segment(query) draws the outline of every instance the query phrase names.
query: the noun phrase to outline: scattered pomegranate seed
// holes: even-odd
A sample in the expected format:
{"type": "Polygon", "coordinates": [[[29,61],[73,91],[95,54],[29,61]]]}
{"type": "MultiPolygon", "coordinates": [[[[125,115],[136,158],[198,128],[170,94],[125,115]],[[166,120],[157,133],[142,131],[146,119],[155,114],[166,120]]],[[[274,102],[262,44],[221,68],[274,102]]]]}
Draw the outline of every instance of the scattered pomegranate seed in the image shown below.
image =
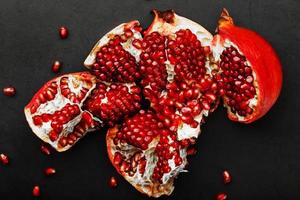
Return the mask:
{"type": "Polygon", "coordinates": [[[227,195],[224,193],[219,193],[216,198],[218,200],[223,200],[227,199],[227,195]]]}
{"type": "Polygon", "coordinates": [[[52,70],[54,73],[58,73],[62,65],[63,64],[59,61],[54,61],[52,65],[52,70]]]}
{"type": "Polygon", "coordinates": [[[32,191],[32,195],[35,197],[39,197],[40,195],[40,190],[39,186],[34,186],[32,191]]]}
{"type": "Polygon", "coordinates": [[[59,28],[59,34],[61,39],[66,39],[68,36],[68,29],[65,27],[63,26],[59,28]]]}
{"type": "Polygon", "coordinates": [[[42,144],[40,149],[42,153],[46,155],[50,155],[51,153],[51,151],[45,146],[43,145],[42,144]]]}
{"type": "Polygon", "coordinates": [[[194,155],[198,152],[197,151],[193,146],[192,148],[188,148],[187,151],[187,155],[194,155]]]}
{"type": "Polygon", "coordinates": [[[2,153],[0,155],[0,159],[3,164],[6,165],[9,163],[9,159],[8,156],[2,153]]]}
{"type": "Polygon", "coordinates": [[[224,184],[227,184],[231,182],[231,176],[227,170],[224,170],[222,174],[223,174],[223,180],[224,184]]]}
{"type": "Polygon", "coordinates": [[[16,89],[13,87],[4,87],[3,90],[3,94],[6,96],[11,96],[9,97],[15,96],[16,92],[16,89]]]}
{"type": "Polygon", "coordinates": [[[50,168],[46,168],[45,171],[45,175],[50,176],[55,174],[56,172],[57,171],[53,168],[49,167],[50,168]]]}
{"type": "Polygon", "coordinates": [[[118,183],[117,184],[117,179],[113,176],[112,176],[109,181],[109,186],[113,188],[116,187],[118,183]]]}

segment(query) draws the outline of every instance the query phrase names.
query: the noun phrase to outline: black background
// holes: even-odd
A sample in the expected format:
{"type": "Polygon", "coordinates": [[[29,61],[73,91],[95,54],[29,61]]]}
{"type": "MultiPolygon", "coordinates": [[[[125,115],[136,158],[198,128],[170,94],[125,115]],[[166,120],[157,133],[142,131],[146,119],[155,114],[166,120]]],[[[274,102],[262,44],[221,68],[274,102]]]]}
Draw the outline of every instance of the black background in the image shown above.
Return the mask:
{"type": "Polygon", "coordinates": [[[283,65],[284,81],[281,95],[276,104],[264,118],[250,125],[242,125],[228,121],[224,108],[220,107],[202,128],[202,133],[197,144],[198,154],[190,159],[189,173],[181,174],[175,182],[176,189],[169,199],[197,199],[205,200],[214,199],[217,192],[227,192],[230,199],[238,200],[249,199],[299,199],[300,183],[300,133],[299,108],[300,65],[298,60],[300,56],[300,0],[294,0],[187,0],[147,0],[88,0],[84,1],[76,0],[14,0],[0,1],[0,88],[11,84],[17,88],[17,96],[13,98],[0,95],[0,151],[10,155],[11,161],[9,166],[0,166],[0,199],[30,199],[33,185],[37,184],[41,186],[42,199],[139,199],[147,198],[138,192],[120,176],[116,172],[110,163],[106,154],[105,137],[105,130],[87,136],[70,150],[64,153],[55,153],[48,157],[41,154],[39,149],[41,142],[31,131],[24,117],[23,108],[29,101],[35,92],[48,80],[56,76],[50,70],[53,60],[58,59],[65,62],[61,73],[73,72],[84,70],[82,63],[96,41],[105,33],[122,22],[138,18],[145,28],[151,21],[150,9],[157,8],[162,10],[172,8],[180,14],[198,22],[213,33],[222,7],[228,8],[236,23],[242,26],[248,27],[258,32],[272,44],[278,53],[283,65]],[[221,173],[224,168],[232,172],[233,180],[232,184],[226,186],[222,184],[221,173]],[[64,24],[71,30],[68,40],[59,40],[57,28],[64,24]],[[42,174],[44,167],[54,166],[58,172],[54,177],[46,177],[42,174]],[[112,189],[107,186],[107,181],[111,175],[117,176],[119,183],[118,188],[112,189]]]}

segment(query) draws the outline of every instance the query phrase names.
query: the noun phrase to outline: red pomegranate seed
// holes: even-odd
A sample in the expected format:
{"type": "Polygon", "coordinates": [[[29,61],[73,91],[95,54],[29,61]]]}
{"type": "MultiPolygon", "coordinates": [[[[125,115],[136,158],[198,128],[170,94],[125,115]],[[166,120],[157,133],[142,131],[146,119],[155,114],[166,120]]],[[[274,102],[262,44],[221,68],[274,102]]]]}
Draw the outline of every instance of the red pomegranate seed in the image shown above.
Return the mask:
{"type": "Polygon", "coordinates": [[[117,179],[113,176],[112,176],[109,181],[109,186],[113,188],[116,187],[118,183],[117,184],[117,179]]]}
{"type": "Polygon", "coordinates": [[[227,184],[231,182],[231,176],[227,170],[224,170],[223,173],[223,180],[224,184],[227,184]]]}
{"type": "Polygon", "coordinates": [[[40,195],[40,190],[39,186],[34,186],[32,191],[32,195],[35,197],[39,197],[40,195]]]}
{"type": "Polygon", "coordinates": [[[51,153],[51,151],[45,146],[43,145],[42,144],[40,149],[42,153],[46,155],[50,155],[51,153]]]}
{"type": "Polygon", "coordinates": [[[9,97],[15,96],[16,92],[16,89],[13,87],[4,87],[3,90],[3,94],[6,96],[11,96],[9,97]]]}
{"type": "Polygon", "coordinates": [[[8,156],[2,153],[0,155],[0,159],[3,164],[6,165],[9,163],[9,159],[8,156]]]}
{"type": "Polygon", "coordinates": [[[223,200],[227,199],[227,195],[224,193],[219,193],[216,198],[216,200],[223,200]]]}
{"type": "Polygon", "coordinates": [[[50,168],[46,168],[45,171],[45,175],[50,176],[55,174],[56,172],[57,171],[53,168],[49,167],[50,168]]]}
{"type": "Polygon", "coordinates": [[[65,27],[63,26],[59,28],[59,34],[61,39],[66,39],[68,36],[68,29],[65,27]]]}
{"type": "Polygon", "coordinates": [[[187,155],[194,155],[198,152],[197,151],[193,146],[192,148],[188,148],[187,151],[187,155]]]}
{"type": "Polygon", "coordinates": [[[62,65],[63,64],[59,61],[54,61],[52,65],[52,68],[51,68],[54,73],[58,73],[62,65]]]}

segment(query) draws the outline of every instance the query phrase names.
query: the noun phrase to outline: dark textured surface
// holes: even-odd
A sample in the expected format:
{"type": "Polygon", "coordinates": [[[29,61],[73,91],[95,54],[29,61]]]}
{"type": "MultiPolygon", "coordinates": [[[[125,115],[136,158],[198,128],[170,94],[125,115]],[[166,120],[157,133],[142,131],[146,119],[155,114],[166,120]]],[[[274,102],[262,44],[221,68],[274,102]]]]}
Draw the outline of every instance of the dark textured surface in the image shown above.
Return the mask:
{"type": "Polygon", "coordinates": [[[0,199],[30,199],[33,185],[41,185],[42,199],[140,199],[145,198],[121,177],[117,173],[111,165],[106,154],[104,131],[88,135],[73,148],[65,153],[55,153],[48,157],[42,155],[39,149],[41,142],[31,131],[25,120],[23,108],[43,83],[56,76],[49,70],[53,59],[61,59],[64,63],[61,73],[85,70],[82,66],[83,60],[99,37],[120,23],[135,19],[140,20],[144,27],[148,25],[152,18],[149,12],[152,8],[165,9],[174,9],[180,14],[198,22],[213,33],[222,7],[227,7],[237,23],[255,30],[268,39],[277,51],[282,62],[284,75],[283,90],[278,102],[264,118],[251,125],[244,125],[233,123],[227,120],[224,109],[220,108],[209,119],[208,123],[203,126],[203,131],[197,143],[198,154],[190,160],[189,173],[181,174],[175,183],[176,188],[170,199],[192,199],[205,200],[214,199],[218,192],[227,192],[231,200],[256,199],[299,199],[300,179],[300,141],[298,112],[300,113],[299,101],[300,69],[298,60],[300,56],[300,25],[300,0],[245,0],[241,1],[225,0],[180,0],[176,1],[166,0],[130,0],[126,1],[106,0],[66,0],[62,1],[56,0],[10,0],[0,2],[0,88],[10,84],[16,86],[18,94],[14,99],[0,95],[1,108],[0,113],[0,152],[5,152],[11,157],[10,166],[0,166],[0,199]],[[225,167],[233,174],[233,183],[225,187],[221,180],[221,172],[225,167]],[[57,30],[60,25],[66,25],[70,31],[70,37],[62,42],[58,37],[57,30]],[[115,190],[107,187],[107,181],[112,174],[118,177],[119,185],[115,190]],[[53,177],[45,177],[42,172],[48,165],[57,168],[57,174],[53,177]]]}

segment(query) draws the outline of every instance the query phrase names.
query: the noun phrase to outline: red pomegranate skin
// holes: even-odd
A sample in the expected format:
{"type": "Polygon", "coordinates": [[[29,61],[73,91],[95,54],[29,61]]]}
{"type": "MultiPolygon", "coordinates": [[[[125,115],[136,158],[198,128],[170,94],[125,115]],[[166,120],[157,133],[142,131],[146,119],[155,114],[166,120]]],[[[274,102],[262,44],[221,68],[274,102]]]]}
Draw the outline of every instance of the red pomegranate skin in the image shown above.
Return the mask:
{"type": "MultiPolygon", "coordinates": [[[[256,79],[258,86],[258,102],[256,108],[252,114],[247,116],[242,122],[245,123],[250,123],[260,118],[266,114],[276,101],[279,96],[282,86],[282,70],[280,61],[275,51],[269,43],[265,39],[255,32],[246,28],[235,26],[232,19],[228,14],[227,10],[223,10],[223,12],[219,21],[218,34],[224,42],[227,39],[236,45],[250,63],[251,63],[252,69],[256,75],[256,79]]],[[[231,120],[238,121],[237,116],[229,112],[228,116],[231,120]]]]}

